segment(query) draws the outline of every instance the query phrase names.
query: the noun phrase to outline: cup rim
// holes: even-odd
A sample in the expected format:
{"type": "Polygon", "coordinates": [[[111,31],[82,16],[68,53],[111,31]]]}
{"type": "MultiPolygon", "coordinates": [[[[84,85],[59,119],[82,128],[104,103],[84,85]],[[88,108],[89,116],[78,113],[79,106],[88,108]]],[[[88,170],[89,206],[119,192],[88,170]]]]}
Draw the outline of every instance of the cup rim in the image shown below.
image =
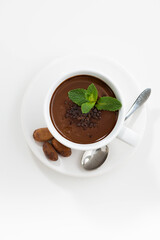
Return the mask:
{"type": "Polygon", "coordinates": [[[119,86],[115,85],[113,79],[112,82],[106,74],[105,74],[91,70],[80,70],[76,71],[72,71],[65,74],[63,74],[55,81],[53,83],[47,93],[44,103],[44,113],[45,121],[49,130],[54,137],[60,142],[66,146],[73,149],[80,150],[84,150],[82,151],[100,148],[110,143],[117,136],[121,129],[124,121],[125,115],[124,116],[125,110],[125,106],[124,102],[123,97],[120,91],[119,86]],[[51,120],[50,111],[50,102],[53,94],[57,87],[64,81],[71,77],[75,76],[77,75],[87,75],[94,76],[105,82],[113,91],[117,99],[121,101],[122,105],[122,107],[119,111],[118,118],[116,123],[111,133],[101,140],[98,141],[94,143],[86,144],[82,144],[73,142],[63,137],[57,130],[54,126],[51,120]]]}

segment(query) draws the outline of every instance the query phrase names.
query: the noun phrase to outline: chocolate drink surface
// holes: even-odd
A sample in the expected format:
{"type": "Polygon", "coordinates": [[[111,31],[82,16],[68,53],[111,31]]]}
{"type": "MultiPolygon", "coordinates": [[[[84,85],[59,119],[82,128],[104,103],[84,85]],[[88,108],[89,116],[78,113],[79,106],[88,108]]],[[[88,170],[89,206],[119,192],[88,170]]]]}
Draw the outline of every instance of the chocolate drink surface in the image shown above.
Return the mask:
{"type": "Polygon", "coordinates": [[[90,84],[94,83],[98,91],[98,97],[108,96],[115,97],[115,95],[109,86],[104,82],[98,78],[88,75],[78,75],[67,79],[64,81],[57,87],[52,96],[50,104],[50,114],[52,122],[57,131],[65,138],[73,142],[81,144],[87,144],[94,143],[101,140],[107,136],[113,129],[117,121],[118,115],[118,111],[113,112],[104,110],[98,111],[94,106],[88,114],[82,114],[81,107],[72,102],[68,97],[68,92],[73,89],[81,88],[87,89],[90,84]]]}

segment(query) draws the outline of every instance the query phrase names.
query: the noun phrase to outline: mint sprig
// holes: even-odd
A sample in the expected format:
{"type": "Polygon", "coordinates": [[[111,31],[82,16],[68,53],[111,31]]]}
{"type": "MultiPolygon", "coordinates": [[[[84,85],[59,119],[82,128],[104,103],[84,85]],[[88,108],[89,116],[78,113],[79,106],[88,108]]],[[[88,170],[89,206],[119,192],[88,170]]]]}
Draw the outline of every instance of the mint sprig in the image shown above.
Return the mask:
{"type": "Polygon", "coordinates": [[[89,85],[87,89],[79,89],[81,88],[70,90],[68,93],[68,97],[75,103],[80,106],[81,106],[81,109],[82,113],[88,113],[94,106],[99,110],[115,111],[119,110],[122,106],[121,102],[117,99],[112,97],[105,96],[98,99],[98,93],[97,89],[93,83],[89,85]]]}
{"type": "Polygon", "coordinates": [[[96,105],[95,106],[98,110],[102,110],[115,111],[119,110],[122,106],[121,102],[115,98],[107,96],[106,96],[99,98],[96,105]]]}
{"type": "Polygon", "coordinates": [[[94,107],[95,103],[96,102],[85,102],[87,103],[83,103],[81,106],[82,113],[87,113],[94,107]]]}
{"type": "Polygon", "coordinates": [[[98,97],[98,92],[94,84],[93,83],[89,85],[85,93],[85,95],[86,99],[90,102],[96,102],[98,97]]]}
{"type": "Polygon", "coordinates": [[[80,106],[84,103],[87,102],[86,95],[85,97],[86,93],[87,90],[86,89],[82,89],[78,88],[79,89],[70,90],[68,93],[68,97],[75,103],[80,106]]]}

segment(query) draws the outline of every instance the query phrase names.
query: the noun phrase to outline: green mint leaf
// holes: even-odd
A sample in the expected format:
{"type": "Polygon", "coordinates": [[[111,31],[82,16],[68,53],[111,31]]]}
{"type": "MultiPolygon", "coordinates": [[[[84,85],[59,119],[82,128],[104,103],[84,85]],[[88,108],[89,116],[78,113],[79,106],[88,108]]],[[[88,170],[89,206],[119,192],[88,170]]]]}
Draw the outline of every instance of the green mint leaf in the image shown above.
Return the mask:
{"type": "Polygon", "coordinates": [[[86,94],[85,95],[86,99],[90,102],[96,102],[98,97],[98,92],[94,84],[93,83],[89,85],[87,91],[86,89],[86,94]]]}
{"type": "Polygon", "coordinates": [[[68,97],[75,103],[80,106],[84,103],[87,102],[85,95],[86,91],[86,89],[82,89],[78,88],[79,89],[70,90],[68,93],[68,97]]]}
{"type": "Polygon", "coordinates": [[[81,109],[82,113],[87,113],[94,107],[95,103],[96,102],[89,103],[91,102],[85,102],[87,103],[83,103],[81,106],[81,109]]]}
{"type": "Polygon", "coordinates": [[[107,97],[102,97],[99,99],[98,100],[96,105],[95,105],[98,110],[102,110],[115,111],[119,110],[122,106],[121,102],[117,99],[112,97],[105,96],[107,97]]]}

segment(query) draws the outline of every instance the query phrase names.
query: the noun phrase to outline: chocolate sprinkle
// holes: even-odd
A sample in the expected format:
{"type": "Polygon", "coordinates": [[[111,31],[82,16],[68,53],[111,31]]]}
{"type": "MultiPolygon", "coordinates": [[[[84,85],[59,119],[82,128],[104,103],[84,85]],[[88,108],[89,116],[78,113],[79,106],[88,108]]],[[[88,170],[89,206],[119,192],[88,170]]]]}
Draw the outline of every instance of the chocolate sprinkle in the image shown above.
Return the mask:
{"type": "MultiPolygon", "coordinates": [[[[95,107],[90,110],[90,112],[85,114],[81,112],[81,107],[70,101],[68,101],[68,107],[66,111],[65,118],[68,118],[69,120],[69,125],[76,124],[77,127],[81,127],[84,131],[85,130],[88,128],[95,128],[97,126],[97,122],[100,118],[101,120],[101,111],[97,110],[95,107]]],[[[65,103],[66,105],[66,100],[65,103]]]]}

